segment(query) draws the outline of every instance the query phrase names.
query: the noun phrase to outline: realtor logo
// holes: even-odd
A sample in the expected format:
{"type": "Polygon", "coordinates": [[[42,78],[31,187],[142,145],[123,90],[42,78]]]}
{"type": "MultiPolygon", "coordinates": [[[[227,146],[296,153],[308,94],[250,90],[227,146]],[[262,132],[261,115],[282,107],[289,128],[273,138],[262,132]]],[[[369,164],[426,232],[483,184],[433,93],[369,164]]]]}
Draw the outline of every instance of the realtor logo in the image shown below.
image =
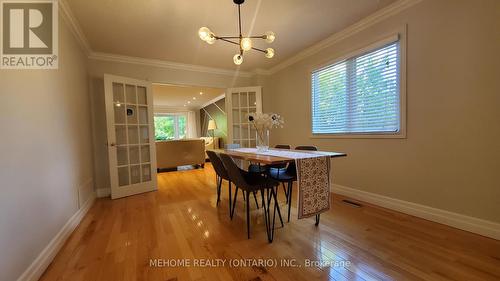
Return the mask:
{"type": "Polygon", "coordinates": [[[0,68],[5,69],[58,69],[58,15],[57,0],[22,1],[0,0],[1,12],[1,19],[0,68]]]}

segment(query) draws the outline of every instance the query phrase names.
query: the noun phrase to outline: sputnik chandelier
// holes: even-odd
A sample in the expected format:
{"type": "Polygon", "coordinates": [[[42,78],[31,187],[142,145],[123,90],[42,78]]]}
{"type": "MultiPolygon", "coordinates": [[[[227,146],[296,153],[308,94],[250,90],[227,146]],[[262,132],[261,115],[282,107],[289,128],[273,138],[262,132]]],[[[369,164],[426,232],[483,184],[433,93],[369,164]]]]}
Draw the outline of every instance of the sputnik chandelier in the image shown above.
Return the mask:
{"type": "Polygon", "coordinates": [[[270,48],[265,49],[265,50],[253,47],[252,39],[264,39],[268,43],[272,43],[275,39],[275,34],[271,31],[266,32],[264,35],[258,36],[251,36],[243,37],[241,30],[241,14],[240,7],[244,2],[244,0],[233,0],[234,3],[238,5],[238,16],[239,32],[239,36],[216,36],[209,28],[205,27],[201,27],[198,32],[200,38],[209,44],[214,44],[216,40],[219,40],[233,44],[238,45],[240,50],[238,54],[234,55],[233,60],[236,65],[241,65],[243,61],[243,55],[245,51],[254,50],[264,53],[266,58],[272,58],[274,55],[274,49],[270,48]],[[238,39],[238,42],[234,41],[234,39],[238,39]]]}

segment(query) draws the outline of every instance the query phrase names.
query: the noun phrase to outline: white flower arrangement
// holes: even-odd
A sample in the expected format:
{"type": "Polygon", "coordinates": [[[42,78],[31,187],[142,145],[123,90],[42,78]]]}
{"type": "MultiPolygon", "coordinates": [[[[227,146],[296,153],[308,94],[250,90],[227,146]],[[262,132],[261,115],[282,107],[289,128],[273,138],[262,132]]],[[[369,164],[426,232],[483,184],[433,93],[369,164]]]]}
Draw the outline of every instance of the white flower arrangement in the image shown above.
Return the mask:
{"type": "Polygon", "coordinates": [[[249,122],[252,123],[252,124],[257,131],[261,131],[265,129],[269,130],[273,128],[277,128],[278,127],[283,128],[284,122],[284,118],[282,118],[279,114],[271,113],[249,113],[248,118],[249,122]]]}
{"type": "Polygon", "coordinates": [[[247,116],[249,121],[253,126],[256,131],[257,135],[257,144],[256,144],[258,151],[267,151],[269,147],[269,130],[273,128],[277,128],[278,127],[283,128],[284,120],[280,115],[273,113],[251,113],[247,116]]]}

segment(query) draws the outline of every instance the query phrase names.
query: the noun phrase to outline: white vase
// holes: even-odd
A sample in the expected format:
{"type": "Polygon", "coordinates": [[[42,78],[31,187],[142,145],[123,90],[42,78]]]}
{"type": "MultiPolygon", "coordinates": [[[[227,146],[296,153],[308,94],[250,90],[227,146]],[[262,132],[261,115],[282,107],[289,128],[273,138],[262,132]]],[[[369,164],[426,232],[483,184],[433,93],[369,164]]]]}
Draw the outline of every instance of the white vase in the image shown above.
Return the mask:
{"type": "Polygon", "coordinates": [[[269,130],[267,129],[263,129],[265,130],[257,130],[256,133],[256,147],[258,152],[264,152],[269,150],[269,130]]]}

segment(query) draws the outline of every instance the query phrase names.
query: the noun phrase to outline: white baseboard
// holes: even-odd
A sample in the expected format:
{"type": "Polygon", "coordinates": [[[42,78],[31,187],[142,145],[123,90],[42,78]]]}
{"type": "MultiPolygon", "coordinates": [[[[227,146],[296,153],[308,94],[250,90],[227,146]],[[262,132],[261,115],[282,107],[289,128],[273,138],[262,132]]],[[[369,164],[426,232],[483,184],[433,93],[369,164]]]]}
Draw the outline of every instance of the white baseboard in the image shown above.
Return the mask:
{"type": "Polygon", "coordinates": [[[99,188],[99,190],[98,188],[96,192],[97,194],[97,198],[109,197],[111,194],[111,189],[109,188],[99,188]]]}
{"type": "Polygon", "coordinates": [[[43,250],[33,262],[17,280],[18,281],[35,281],[39,279],[71,234],[81,221],[92,205],[94,201],[95,197],[95,193],[92,193],[85,203],[82,206],[67,222],[63,227],[43,250]]]}
{"type": "Polygon", "coordinates": [[[410,202],[392,198],[343,186],[335,184],[334,183],[332,191],[335,193],[382,207],[418,217],[467,231],[495,239],[500,240],[500,223],[493,222],[452,212],[410,202]]]}

